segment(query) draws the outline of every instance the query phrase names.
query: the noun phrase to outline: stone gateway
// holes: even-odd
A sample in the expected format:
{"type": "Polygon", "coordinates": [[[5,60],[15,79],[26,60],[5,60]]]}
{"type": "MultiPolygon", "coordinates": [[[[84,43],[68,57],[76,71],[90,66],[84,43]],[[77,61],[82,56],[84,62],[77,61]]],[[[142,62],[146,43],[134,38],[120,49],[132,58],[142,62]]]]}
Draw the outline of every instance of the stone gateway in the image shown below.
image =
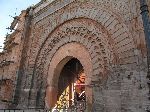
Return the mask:
{"type": "MultiPolygon", "coordinates": [[[[55,0],[51,2],[48,0],[41,0],[38,4],[23,11],[21,13],[17,18],[17,27],[13,33],[9,35],[7,35],[3,52],[0,53],[0,109],[18,109],[34,111],[40,109],[44,111],[47,110],[62,112],[150,112],[150,86],[148,74],[149,59],[148,54],[149,49],[146,38],[145,22],[142,18],[140,7],[140,0],[55,0]]],[[[149,0],[145,6],[150,6],[149,0]]],[[[148,10],[143,9],[148,12],[148,10]]]]}

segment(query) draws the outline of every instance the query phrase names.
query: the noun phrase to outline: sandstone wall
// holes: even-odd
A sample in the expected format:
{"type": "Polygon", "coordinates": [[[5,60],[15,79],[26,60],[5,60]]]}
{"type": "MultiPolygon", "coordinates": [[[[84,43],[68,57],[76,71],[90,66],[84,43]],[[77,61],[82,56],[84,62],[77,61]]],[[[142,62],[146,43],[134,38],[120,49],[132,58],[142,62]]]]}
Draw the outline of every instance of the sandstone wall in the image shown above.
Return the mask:
{"type": "Polygon", "coordinates": [[[36,7],[33,12],[33,26],[30,44],[29,45],[32,50],[30,50],[30,55],[28,59],[28,65],[29,79],[31,79],[33,72],[33,66],[37,57],[39,50],[42,49],[43,44],[47,37],[51,38],[51,33],[63,23],[71,19],[83,17],[81,18],[89,18],[94,20],[105,26],[107,22],[107,29],[111,23],[114,23],[114,19],[110,15],[114,15],[113,17],[117,18],[117,20],[121,26],[117,25],[114,25],[111,30],[114,29],[119,29],[124,28],[130,38],[131,39],[124,39],[126,35],[123,30],[111,32],[110,29],[108,32],[109,36],[120,36],[120,39],[116,40],[118,45],[117,47],[115,46],[117,50],[117,54],[120,57],[116,59],[117,63],[112,63],[112,67],[106,84],[107,88],[104,89],[103,94],[98,93],[102,93],[100,89],[96,87],[94,91],[95,99],[100,98],[104,99],[99,99],[95,101],[96,109],[95,111],[109,111],[113,112],[118,111],[126,112],[135,111],[139,111],[144,112],[149,104],[148,97],[147,99],[148,90],[146,82],[147,67],[146,60],[146,51],[144,35],[143,28],[142,19],[140,13],[140,7],[139,0],[129,0],[131,1],[123,0],[98,0],[100,1],[94,0],[81,0],[77,1],[71,0],[65,0],[61,1],[57,0],[43,8],[39,7],[36,7]],[[101,103],[104,103],[100,107],[102,108],[98,108],[101,103]],[[100,7],[103,11],[98,10],[100,7]],[[107,10],[109,13],[108,15],[107,10]]]}
{"type": "Polygon", "coordinates": [[[23,38],[24,23],[26,12],[24,11],[20,14],[18,24],[16,30],[11,34],[7,36],[4,45],[5,43],[4,49],[0,54],[0,86],[1,90],[0,95],[0,104],[4,106],[1,107],[1,109],[6,108],[8,108],[8,104],[9,106],[13,101],[13,99],[16,87],[18,75],[19,67],[20,66],[21,54],[23,41],[22,41],[24,37],[23,38]]]}
{"type": "MultiPolygon", "coordinates": [[[[94,96],[91,104],[95,112],[101,112],[99,111],[108,112],[145,112],[149,105],[148,94],[147,80],[146,79],[147,74],[146,51],[144,34],[143,27],[142,18],[140,14],[140,5],[139,0],[56,0],[52,2],[45,2],[34,7],[32,11],[33,17],[30,26],[30,32],[25,41],[27,45],[24,45],[24,55],[22,63],[23,69],[23,74],[21,86],[21,97],[20,101],[18,108],[24,108],[28,107],[28,102],[31,107],[35,107],[37,97],[38,85],[42,82],[44,82],[42,86],[43,86],[40,99],[42,107],[44,103],[44,99],[45,89],[48,72],[47,72],[51,62],[52,56],[56,53],[59,48],[65,44],[72,42],[79,42],[86,47],[91,55],[91,60],[93,64],[93,72],[91,78],[93,84],[91,89],[94,96]],[[89,33],[87,35],[92,35],[92,38],[86,38],[85,41],[83,40],[85,32],[83,30],[84,26],[89,33]],[[101,79],[99,74],[104,74],[102,75],[106,77],[101,79]],[[72,36],[75,34],[82,34],[79,36],[72,36]],[[104,86],[99,83],[104,81],[104,86]],[[102,42],[98,43],[102,38],[102,42]],[[96,61],[100,58],[103,58],[98,61],[96,61]],[[103,70],[99,69],[96,69],[100,67],[103,70]],[[78,30],[74,29],[75,26],[78,30]],[[99,38],[95,38],[96,35],[99,38]],[[79,37],[78,39],[75,37],[79,37]]],[[[14,66],[15,68],[8,70],[5,69],[0,71],[6,71],[6,76],[10,71],[13,75],[17,71],[18,65],[14,66]]],[[[18,53],[19,48],[19,55],[22,48],[18,47],[18,49],[13,48],[14,50],[14,54],[18,53]]],[[[14,59],[21,59],[17,57],[14,59]]]]}

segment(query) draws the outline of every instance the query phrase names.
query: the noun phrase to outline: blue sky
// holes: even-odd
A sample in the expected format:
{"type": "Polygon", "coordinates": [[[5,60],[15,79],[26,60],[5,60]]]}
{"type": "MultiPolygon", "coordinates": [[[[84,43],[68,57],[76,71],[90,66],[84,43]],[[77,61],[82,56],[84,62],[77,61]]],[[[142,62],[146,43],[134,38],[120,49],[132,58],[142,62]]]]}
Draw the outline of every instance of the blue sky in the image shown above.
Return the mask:
{"type": "Polygon", "coordinates": [[[30,6],[35,4],[39,2],[41,0],[0,0],[0,12],[1,10],[0,15],[0,46],[3,46],[4,38],[8,31],[9,34],[9,30],[5,29],[10,26],[10,25],[13,20],[13,18],[8,15],[15,16],[15,12],[17,16],[18,15],[22,12],[20,11],[23,10],[29,7],[30,6]]]}

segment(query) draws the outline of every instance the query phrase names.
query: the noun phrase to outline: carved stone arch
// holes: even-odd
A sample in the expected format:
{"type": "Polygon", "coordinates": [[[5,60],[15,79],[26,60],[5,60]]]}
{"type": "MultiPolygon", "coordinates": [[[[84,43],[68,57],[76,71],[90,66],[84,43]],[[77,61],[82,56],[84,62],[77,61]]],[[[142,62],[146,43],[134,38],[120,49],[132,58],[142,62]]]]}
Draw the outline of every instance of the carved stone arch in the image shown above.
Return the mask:
{"type": "MultiPolygon", "coordinates": [[[[136,45],[135,43],[136,43],[131,34],[128,27],[125,25],[120,15],[118,14],[117,14],[111,10],[109,10],[103,7],[99,7],[99,1],[89,1],[91,2],[83,1],[84,2],[78,1],[80,2],[74,2],[68,6],[66,6],[63,10],[62,12],[62,9],[56,11],[56,13],[60,13],[60,15],[52,15],[55,17],[60,17],[59,21],[55,21],[55,19],[54,17],[52,21],[53,25],[48,28],[49,29],[53,29],[49,31],[55,31],[54,30],[55,28],[68,21],[74,19],[83,17],[84,18],[88,18],[93,20],[97,22],[103,26],[108,32],[109,36],[110,34],[112,38],[113,36],[112,40],[114,40],[114,44],[117,49],[116,50],[116,51],[121,59],[124,58],[121,54],[124,53],[129,50],[134,49],[135,49],[136,45]],[[131,47],[128,47],[129,46],[131,47]]],[[[42,18],[45,18],[45,19],[49,20],[48,17],[50,15],[45,15],[44,17],[40,18],[36,18],[35,20],[35,24],[40,22],[42,18]]],[[[47,34],[49,35],[50,32],[47,34]]]]}
{"type": "Polygon", "coordinates": [[[48,85],[46,95],[45,101],[46,99],[47,104],[46,104],[48,108],[51,108],[55,105],[52,103],[56,102],[57,98],[56,98],[58,91],[57,92],[58,84],[58,78],[59,80],[60,73],[62,69],[67,62],[73,58],[75,58],[79,60],[83,67],[84,71],[86,75],[85,86],[86,84],[86,91],[88,91],[86,95],[86,96],[88,100],[88,104],[91,104],[92,102],[92,95],[91,97],[92,92],[90,88],[90,84],[92,75],[92,64],[90,55],[88,51],[82,44],[76,42],[73,42],[66,44],[59,48],[53,57],[53,58],[49,67],[49,72],[47,80],[48,85]]]}
{"type": "MultiPolygon", "coordinates": [[[[40,89],[39,96],[39,101],[43,101],[43,103],[40,102],[40,106],[44,107],[45,92],[46,88],[50,88],[49,83],[48,85],[46,81],[48,76],[48,72],[51,65],[51,62],[57,53],[58,50],[67,45],[75,43],[84,46],[90,55],[91,60],[92,64],[92,75],[91,86],[93,82],[99,86],[102,82],[101,81],[107,79],[107,75],[111,74],[110,70],[115,70],[115,63],[118,66],[124,65],[132,63],[137,62],[136,58],[132,60],[130,61],[130,58],[134,58],[136,54],[134,53],[136,48],[132,37],[129,32],[127,26],[123,22],[118,15],[112,12],[98,6],[94,4],[89,7],[78,5],[74,7],[71,5],[66,6],[63,10],[63,13],[59,14],[60,10],[56,11],[57,14],[53,16],[60,16],[60,21],[53,21],[54,18],[51,20],[53,24],[46,27],[49,31],[46,37],[47,37],[43,43],[37,55],[36,61],[34,69],[32,89],[31,90],[29,105],[30,104],[34,106],[36,105],[37,94],[40,89]],[[88,24],[80,24],[84,21],[90,21],[91,24],[95,24],[93,26],[88,24]],[[92,30],[93,27],[98,31],[92,30]],[[41,86],[42,90],[40,90],[41,86]],[[70,10],[68,9],[73,8],[70,10]],[[125,55],[128,54],[130,55],[125,55]]],[[[43,21],[36,18],[35,20],[35,24],[43,21]]],[[[121,109],[120,102],[115,102],[117,106],[121,109]]],[[[114,73],[115,78],[120,75],[114,73]]],[[[118,98],[119,94],[116,94],[115,98],[118,98]]],[[[111,103],[107,102],[108,103],[107,107],[111,103]]],[[[112,108],[115,105],[111,104],[112,108]]],[[[123,67],[123,69],[128,66],[123,67]]],[[[110,95],[111,93],[113,91],[110,91],[110,95]]],[[[103,104],[103,99],[101,103],[103,104]]],[[[96,100],[98,99],[93,99],[96,100]]],[[[102,105],[97,105],[100,106],[102,105]]]]}
{"type": "MultiPolygon", "coordinates": [[[[118,53],[118,60],[122,65],[124,64],[126,64],[122,62],[128,58],[130,58],[125,55],[129,50],[130,53],[131,51],[133,55],[129,57],[133,57],[135,55],[134,51],[136,47],[135,44],[134,40],[130,33],[128,28],[123,22],[123,21],[119,15],[107,9],[100,7],[96,4],[98,3],[94,1],[95,2],[84,2],[83,4],[79,2],[76,2],[66,7],[63,11],[62,13],[61,10],[56,11],[57,13],[61,12],[61,14],[58,16],[60,17],[59,21],[52,21],[53,25],[48,28],[53,30],[49,30],[53,32],[55,29],[56,28],[69,21],[78,18],[87,18],[91,19],[102,25],[104,29],[106,29],[111,38],[113,43],[114,43],[114,48],[117,55],[118,53]],[[85,7],[87,6],[87,3],[89,7],[85,7]]],[[[40,20],[40,19],[36,19],[35,24],[41,21],[40,20]]],[[[50,31],[48,34],[49,35],[50,31]]],[[[46,16],[45,18],[47,18],[46,16]]]]}
{"type": "MultiPolygon", "coordinates": [[[[125,25],[122,23],[111,13],[96,7],[95,9],[77,9],[78,11],[71,13],[70,12],[68,17],[66,12],[62,17],[64,16],[68,18],[61,18],[62,20],[61,19],[62,24],[58,25],[59,24],[54,25],[54,29],[51,34],[45,41],[42,46],[41,49],[38,54],[36,61],[34,75],[34,79],[33,83],[34,92],[31,92],[30,97],[34,97],[38,90],[34,89],[40,87],[42,80],[44,83],[42,88],[46,88],[46,83],[43,81],[46,80],[48,68],[51,60],[56,51],[62,46],[68,43],[76,42],[82,44],[89,50],[91,58],[92,58],[93,70],[93,76],[97,77],[100,74],[108,74],[106,73],[110,70],[106,70],[109,66],[110,62],[114,64],[116,62],[115,58],[122,60],[124,57],[123,53],[127,51],[135,48],[134,42],[129,33],[125,25]],[[82,25],[74,28],[72,22],[78,20],[85,20],[83,19],[88,18],[84,21],[88,21],[88,20],[92,23],[98,23],[93,26],[98,26],[98,24],[100,29],[98,32],[94,32],[94,33],[90,30],[88,30],[92,28],[87,29],[88,26],[84,27],[82,25]],[[88,34],[81,33],[80,34],[80,30],[84,30],[88,34]],[[67,28],[63,27],[65,26],[70,26],[67,28]],[[108,42],[108,37],[110,37],[108,42]],[[83,10],[84,13],[82,13],[82,10],[83,10]],[[90,12],[92,13],[87,13],[90,12]],[[90,18],[92,19],[87,19],[90,18]],[[77,30],[80,29],[79,31],[77,30]],[[130,43],[125,43],[128,42],[130,43]],[[93,50],[96,49],[95,51],[93,50]],[[109,61],[112,60],[114,61],[109,61]]],[[[41,100],[45,99],[43,94],[43,99],[41,96],[41,100]]],[[[121,64],[125,63],[123,62],[123,60],[121,64]]],[[[33,101],[35,100],[34,98],[33,101]]]]}
{"type": "MultiPolygon", "coordinates": [[[[49,66],[50,68],[51,61],[53,58],[58,49],[67,44],[72,43],[78,43],[82,44],[86,48],[89,53],[91,58],[92,68],[92,76],[87,76],[90,77],[94,77],[90,79],[94,82],[98,84],[102,83],[100,82],[105,75],[108,70],[108,66],[110,62],[111,61],[109,60],[114,61],[114,57],[109,57],[114,55],[113,54],[112,50],[113,52],[111,45],[109,45],[109,39],[107,33],[108,32],[104,30],[102,26],[97,27],[97,22],[90,20],[92,19],[88,19],[80,18],[80,19],[76,19],[71,21],[69,21],[64,24],[56,29],[55,30],[46,41],[37,58],[37,62],[36,62],[34,75],[35,75],[33,82],[34,82],[33,86],[34,90],[34,92],[31,92],[31,97],[37,93],[39,89],[40,91],[41,83],[44,91],[46,89],[46,85],[47,85],[45,82],[47,78],[48,72],[49,66]]],[[[44,93],[40,93],[42,94],[42,96],[37,98],[40,100],[44,99],[44,93]]],[[[43,105],[45,104],[40,104],[43,105]]]]}

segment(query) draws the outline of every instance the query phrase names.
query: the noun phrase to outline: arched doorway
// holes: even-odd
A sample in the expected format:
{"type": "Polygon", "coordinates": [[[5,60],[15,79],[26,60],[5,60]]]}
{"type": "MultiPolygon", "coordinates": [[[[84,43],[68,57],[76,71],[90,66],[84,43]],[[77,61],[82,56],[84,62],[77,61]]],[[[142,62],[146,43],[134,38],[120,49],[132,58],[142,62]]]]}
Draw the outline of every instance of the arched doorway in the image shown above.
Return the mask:
{"type": "MultiPolygon", "coordinates": [[[[80,61],[83,66],[86,76],[86,84],[89,88],[86,87],[86,95],[87,99],[88,107],[90,107],[89,111],[91,111],[91,108],[96,109],[93,111],[101,111],[106,108],[110,112],[115,106],[119,112],[120,101],[126,104],[129,104],[121,99],[119,94],[122,89],[123,85],[120,80],[123,75],[130,64],[130,59],[135,64],[137,58],[134,59],[134,56],[130,58],[129,57],[125,57],[127,52],[125,51],[131,51],[131,54],[135,55],[133,40],[130,35],[124,24],[122,24],[120,20],[112,15],[109,20],[113,20],[113,22],[109,24],[109,28],[103,21],[105,19],[100,17],[93,19],[88,18],[89,16],[85,16],[86,18],[79,18],[70,20],[65,22],[59,26],[59,23],[57,26],[49,35],[45,40],[41,47],[36,60],[35,67],[34,78],[33,90],[36,90],[40,84],[41,80],[45,83],[42,87],[43,88],[43,92],[41,96],[41,100],[45,98],[44,94],[45,87],[47,87],[46,98],[48,100],[51,98],[52,101],[47,101],[47,107],[51,109],[51,102],[56,101],[57,103],[57,95],[56,95],[58,88],[57,88],[59,80],[59,76],[61,71],[64,66],[70,59],[65,58],[69,56],[76,58],[80,61]],[[56,66],[64,59],[68,61],[63,61],[64,65],[62,63],[62,68],[56,66]],[[104,88],[102,83],[107,81],[109,85],[105,84],[104,88]],[[113,92],[113,97],[105,97],[105,92],[107,96],[112,96],[113,92]],[[128,44],[125,42],[127,41],[131,42],[128,44]],[[109,102],[110,99],[113,102],[109,102]],[[101,87],[94,87],[99,86],[101,87]]],[[[31,91],[31,97],[35,97],[34,91],[31,91]]],[[[95,10],[92,9],[93,13],[95,14],[95,10]]],[[[103,14],[111,14],[107,12],[103,14]]],[[[86,14],[92,14],[90,13],[83,13],[86,14]]],[[[72,13],[77,17],[76,14],[72,13]]],[[[67,17],[72,17],[71,15],[67,17]]]]}
{"type": "Polygon", "coordinates": [[[88,109],[84,107],[88,107],[89,108],[92,103],[92,98],[91,94],[92,90],[90,88],[91,73],[92,69],[91,60],[89,54],[83,45],[76,43],[70,43],[63,46],[56,52],[51,61],[49,68],[47,82],[48,86],[47,87],[45,100],[46,102],[46,107],[50,109],[67,109],[78,109],[82,110],[83,109],[88,109]]]}
{"type": "Polygon", "coordinates": [[[79,60],[75,58],[73,58],[67,62],[62,69],[60,73],[58,84],[57,95],[57,101],[54,108],[55,109],[61,111],[59,110],[77,109],[84,110],[86,105],[85,104],[86,100],[85,91],[85,76],[83,67],[79,60]]]}

